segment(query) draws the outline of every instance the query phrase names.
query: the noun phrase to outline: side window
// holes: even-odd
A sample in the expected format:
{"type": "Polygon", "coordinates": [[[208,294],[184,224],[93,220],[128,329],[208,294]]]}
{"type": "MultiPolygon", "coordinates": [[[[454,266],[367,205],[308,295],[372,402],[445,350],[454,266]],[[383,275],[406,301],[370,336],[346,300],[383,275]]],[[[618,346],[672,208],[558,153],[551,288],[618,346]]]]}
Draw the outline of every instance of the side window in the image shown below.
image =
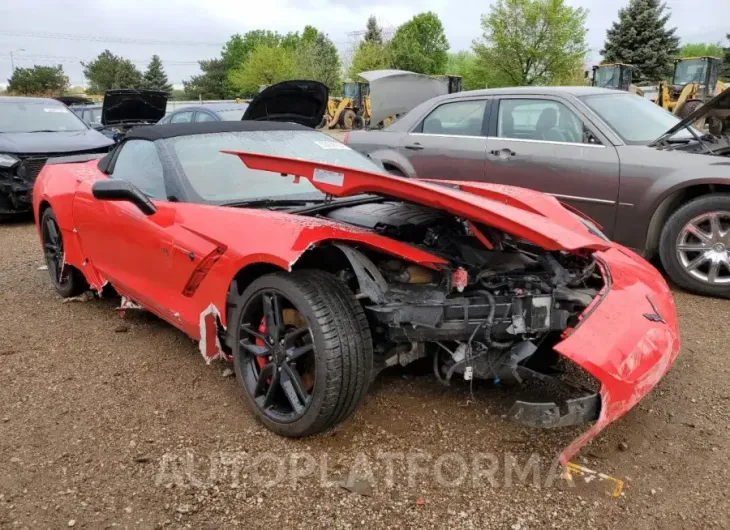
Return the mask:
{"type": "Polygon", "coordinates": [[[190,123],[192,120],[193,112],[179,112],[181,113],[174,114],[170,120],[170,123],[190,123]]]}
{"type": "Polygon", "coordinates": [[[198,111],[196,114],[195,118],[195,122],[203,122],[218,121],[212,115],[206,112],[198,111]]]}
{"type": "Polygon", "coordinates": [[[497,131],[497,136],[503,138],[539,140],[572,143],[589,143],[584,141],[584,129],[582,121],[565,105],[556,101],[540,99],[502,99],[499,104],[497,131]]]}
{"type": "Polygon", "coordinates": [[[422,133],[427,134],[437,134],[467,136],[484,136],[483,129],[486,100],[470,100],[443,104],[435,109],[423,120],[422,133]]]}
{"type": "Polygon", "coordinates": [[[167,196],[165,189],[162,165],[155,146],[153,142],[145,140],[129,140],[120,147],[121,150],[117,156],[111,176],[116,179],[126,180],[134,185],[151,198],[166,200],[167,196]]]}

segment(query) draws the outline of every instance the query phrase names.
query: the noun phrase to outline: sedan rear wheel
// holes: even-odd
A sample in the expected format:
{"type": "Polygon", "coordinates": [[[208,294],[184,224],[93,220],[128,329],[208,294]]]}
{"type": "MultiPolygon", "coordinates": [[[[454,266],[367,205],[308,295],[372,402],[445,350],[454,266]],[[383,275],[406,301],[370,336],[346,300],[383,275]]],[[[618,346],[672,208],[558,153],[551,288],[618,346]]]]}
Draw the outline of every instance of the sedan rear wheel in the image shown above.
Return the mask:
{"type": "Polygon", "coordinates": [[[660,257],[665,270],[676,284],[692,292],[711,296],[730,297],[730,195],[717,194],[700,197],[679,208],[669,219],[663,228],[660,240],[660,257]]]}
{"type": "Polygon", "coordinates": [[[280,435],[297,437],[314,434],[342,421],[352,413],[367,391],[372,371],[372,344],[368,324],[362,308],[347,287],[332,275],[319,271],[299,271],[292,273],[276,273],[263,276],[253,282],[236,301],[236,315],[232,323],[236,333],[233,344],[233,355],[235,371],[247,405],[268,428],[280,435]]]}

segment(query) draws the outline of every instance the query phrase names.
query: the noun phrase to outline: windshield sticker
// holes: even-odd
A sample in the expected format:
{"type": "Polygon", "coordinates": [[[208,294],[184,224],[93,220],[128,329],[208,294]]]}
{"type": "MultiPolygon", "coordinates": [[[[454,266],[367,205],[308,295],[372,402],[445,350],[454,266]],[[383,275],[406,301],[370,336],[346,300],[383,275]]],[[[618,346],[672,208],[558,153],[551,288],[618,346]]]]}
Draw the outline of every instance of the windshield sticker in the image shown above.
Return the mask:
{"type": "Polygon", "coordinates": [[[49,107],[44,107],[43,110],[44,112],[55,113],[65,113],[66,109],[62,107],[53,107],[47,108],[49,107]]]}
{"type": "Polygon", "coordinates": [[[313,176],[313,182],[317,182],[342,187],[344,182],[344,173],[340,173],[316,168],[314,171],[313,176]]]}
{"type": "Polygon", "coordinates": [[[349,148],[346,145],[340,142],[332,140],[315,140],[314,142],[323,149],[329,150],[333,149],[346,150],[349,148]]]}

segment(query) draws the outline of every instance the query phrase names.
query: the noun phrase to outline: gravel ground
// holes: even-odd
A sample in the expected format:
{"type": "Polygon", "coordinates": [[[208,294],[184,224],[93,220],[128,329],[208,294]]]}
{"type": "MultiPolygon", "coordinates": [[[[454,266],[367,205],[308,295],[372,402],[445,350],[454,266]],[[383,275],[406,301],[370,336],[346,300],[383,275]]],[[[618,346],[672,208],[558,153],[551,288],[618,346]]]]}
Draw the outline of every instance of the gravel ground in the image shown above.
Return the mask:
{"type": "Polygon", "coordinates": [[[248,414],[225,364],[204,365],[195,344],[175,329],[145,313],[128,312],[123,321],[114,310],[119,300],[105,298],[64,304],[50,286],[33,226],[27,222],[0,226],[0,472],[0,528],[217,528],[221,527],[432,528],[499,528],[518,530],[545,528],[730,528],[730,400],[727,315],[730,301],[707,299],[676,292],[684,347],[673,370],[645,400],[585,449],[575,462],[626,481],[622,496],[609,496],[610,482],[577,480],[572,485],[556,477],[550,466],[558,451],[582,429],[535,431],[516,426],[503,419],[511,392],[490,384],[474,385],[473,400],[465,383],[443,388],[429,376],[410,371],[381,374],[357,414],[335,430],[306,440],[287,440],[269,433],[248,414]]]}

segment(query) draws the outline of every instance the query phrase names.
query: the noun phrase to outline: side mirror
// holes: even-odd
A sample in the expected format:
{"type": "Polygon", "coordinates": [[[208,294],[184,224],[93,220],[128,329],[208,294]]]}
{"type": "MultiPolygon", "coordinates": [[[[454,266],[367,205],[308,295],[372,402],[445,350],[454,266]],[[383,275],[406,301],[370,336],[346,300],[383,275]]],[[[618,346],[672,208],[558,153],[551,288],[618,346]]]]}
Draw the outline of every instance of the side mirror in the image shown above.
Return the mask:
{"type": "Polygon", "coordinates": [[[157,209],[148,197],[140,190],[129,182],[122,180],[106,179],[94,182],[92,186],[92,193],[95,198],[100,200],[119,201],[126,201],[130,202],[136,206],[146,215],[151,215],[156,213],[157,209]]]}

